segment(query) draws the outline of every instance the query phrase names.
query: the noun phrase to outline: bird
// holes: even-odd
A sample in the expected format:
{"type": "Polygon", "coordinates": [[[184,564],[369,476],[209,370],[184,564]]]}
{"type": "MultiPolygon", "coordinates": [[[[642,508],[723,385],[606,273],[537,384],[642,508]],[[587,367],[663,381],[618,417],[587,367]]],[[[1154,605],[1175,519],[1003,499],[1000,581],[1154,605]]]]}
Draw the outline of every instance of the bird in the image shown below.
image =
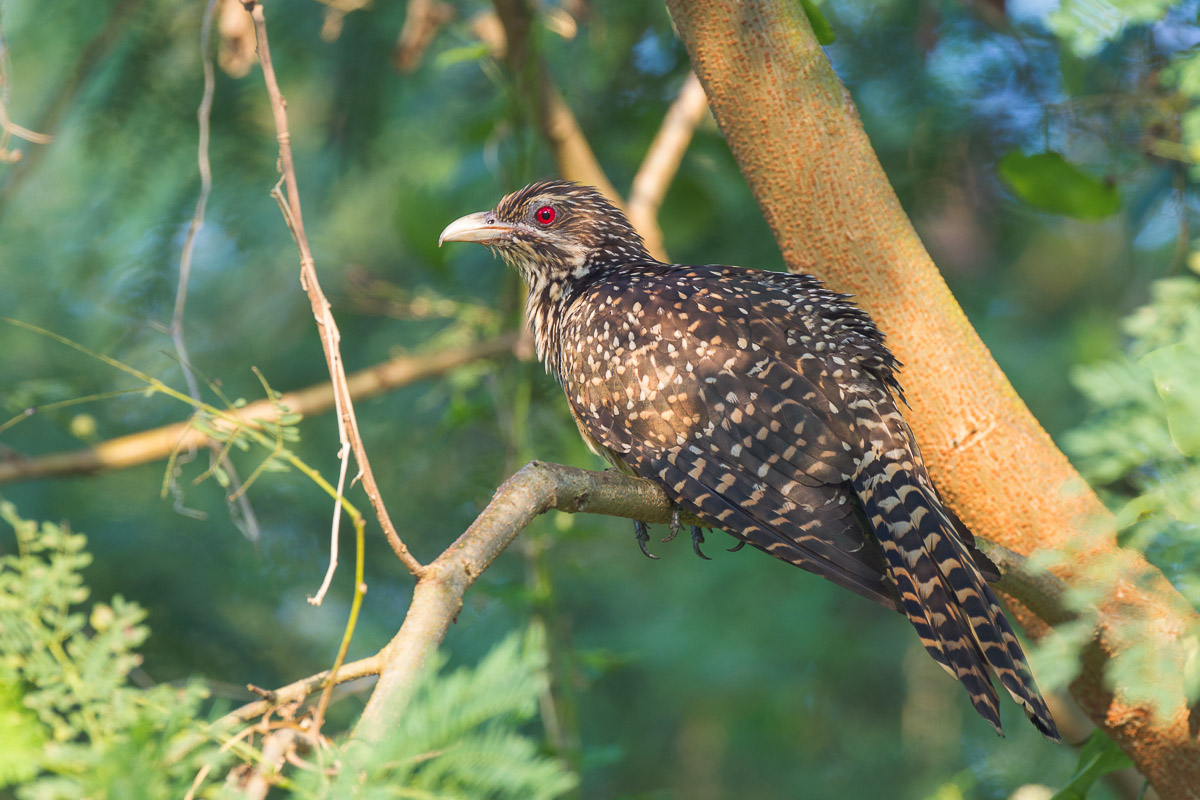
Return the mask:
{"type": "MultiPolygon", "coordinates": [[[[938,495],[900,406],[906,403],[897,375],[901,367],[872,318],[847,295],[832,291],[814,276],[729,266],[667,264],[654,258],[624,214],[595,188],[557,179],[531,184],[502,198],[494,209],[461,217],[447,225],[438,241],[482,243],[519,272],[527,288],[526,314],[538,357],[563,388],[572,415],[586,444],[618,470],[659,484],[673,504],[672,536],[682,512],[701,522],[691,530],[698,555],[704,528],[722,530],[737,540],[808,571],[908,617],[929,656],[965,687],[975,709],[1002,736],[999,701],[989,670],[1045,738],[1062,741],[1024,653],[991,588],[1000,572],[938,495]]],[[[646,524],[635,523],[636,540],[645,554],[646,524]]]]}

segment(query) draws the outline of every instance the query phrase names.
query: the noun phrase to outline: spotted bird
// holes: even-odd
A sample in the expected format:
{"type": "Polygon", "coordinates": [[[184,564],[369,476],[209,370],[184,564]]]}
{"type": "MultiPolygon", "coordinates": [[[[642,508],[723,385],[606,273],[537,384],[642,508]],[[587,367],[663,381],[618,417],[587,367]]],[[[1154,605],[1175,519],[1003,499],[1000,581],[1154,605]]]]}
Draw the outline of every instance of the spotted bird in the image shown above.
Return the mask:
{"type": "MultiPolygon", "coordinates": [[[[452,221],[438,240],[483,243],[519,271],[528,288],[527,313],[539,357],[562,385],[578,428],[590,447],[622,471],[658,482],[679,509],[753,547],[907,615],[930,656],[965,687],[976,710],[1000,732],[999,702],[988,668],[1046,737],[1060,737],[1017,639],[987,582],[1000,576],[994,564],[976,549],[973,535],[943,506],[897,403],[903,401],[895,360],[873,320],[846,296],[829,290],[812,276],[731,267],[664,264],[653,258],[624,215],[593,188],[562,181],[536,183],[503,198],[495,209],[452,221]]],[[[645,553],[646,525],[637,524],[637,540],[645,553]]],[[[692,529],[698,554],[703,532],[692,529]]]]}

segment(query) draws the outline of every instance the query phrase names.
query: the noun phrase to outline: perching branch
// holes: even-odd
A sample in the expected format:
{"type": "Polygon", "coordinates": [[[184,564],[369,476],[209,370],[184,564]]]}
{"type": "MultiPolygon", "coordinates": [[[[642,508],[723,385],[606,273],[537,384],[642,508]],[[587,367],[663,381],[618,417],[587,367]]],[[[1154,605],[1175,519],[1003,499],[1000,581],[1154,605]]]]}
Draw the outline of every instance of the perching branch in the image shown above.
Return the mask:
{"type": "Polygon", "coordinates": [[[435,651],[461,608],[464,593],[518,533],[539,515],[553,509],[570,513],[585,512],[624,517],[654,523],[669,522],[673,507],[663,491],[654,483],[613,472],[595,472],[542,462],[532,461],[507,480],[496,492],[489,504],[470,527],[437,559],[429,564],[417,585],[402,628],[380,653],[383,663],[379,681],[354,731],[352,741],[368,744],[383,738],[402,716],[418,676],[429,656],[435,651]]]}
{"type": "MultiPolygon", "coordinates": [[[[392,641],[373,656],[341,666],[333,682],[339,683],[379,674],[380,679],[355,730],[354,739],[371,742],[381,737],[402,714],[413,684],[427,659],[437,648],[460,609],[464,593],[501,552],[536,516],[553,509],[569,513],[593,513],[665,524],[671,520],[673,506],[658,484],[611,471],[597,472],[532,460],[500,486],[487,506],[468,529],[434,561],[426,566],[417,584],[405,621],[392,641]]],[[[282,705],[298,702],[326,685],[331,676],[328,671],[312,675],[269,693],[265,699],[250,703],[226,715],[216,724],[245,723],[282,705]]],[[[696,521],[685,515],[682,520],[686,525],[696,521]]]]}
{"type": "MultiPolygon", "coordinates": [[[[744,0],[736,5],[666,0],[720,126],[791,269],[816,274],[840,291],[849,291],[873,314],[905,368],[902,379],[913,407],[907,415],[940,490],[963,521],[978,534],[1022,555],[1059,554],[1052,571],[1066,587],[1102,586],[1108,593],[1098,605],[1099,636],[1071,690],[1082,707],[1130,756],[1163,797],[1196,797],[1200,782],[1200,743],[1182,690],[1165,716],[1112,692],[1105,682],[1105,666],[1134,644],[1120,629],[1136,629],[1162,656],[1174,658],[1183,670],[1188,635],[1200,621],[1187,602],[1141,554],[1116,546],[1112,517],[1029,413],[965,317],[907,219],[871,147],[852,102],[814,36],[800,5],[792,0],[744,0]]],[[[1026,588],[1009,583],[1014,613],[1031,635],[1038,637],[1058,622],[1048,611],[1025,604],[1026,588]]]]}
{"type": "MultiPolygon", "coordinates": [[[[210,439],[186,421],[112,439],[84,449],[29,458],[11,458],[0,462],[0,485],[11,482],[80,475],[127,468],[166,458],[177,448],[205,446],[210,439]]],[[[352,399],[361,400],[427,378],[441,375],[467,364],[511,353],[517,339],[517,333],[507,333],[467,345],[415,356],[400,356],[348,375],[347,383],[352,399]]],[[[237,414],[244,426],[254,428],[279,421],[280,405],[291,413],[310,416],[326,412],[335,405],[332,386],[326,382],[283,394],[277,400],[263,399],[229,411],[237,414]]],[[[212,422],[220,431],[230,428],[218,419],[212,422]]],[[[36,407],[26,413],[36,413],[36,407]]]]}

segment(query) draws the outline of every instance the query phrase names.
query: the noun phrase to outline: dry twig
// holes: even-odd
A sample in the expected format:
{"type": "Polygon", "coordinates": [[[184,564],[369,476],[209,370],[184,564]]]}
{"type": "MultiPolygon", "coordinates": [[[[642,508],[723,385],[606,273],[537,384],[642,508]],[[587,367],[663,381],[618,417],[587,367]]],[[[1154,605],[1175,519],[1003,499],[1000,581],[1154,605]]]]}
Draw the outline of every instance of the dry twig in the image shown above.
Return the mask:
{"type": "MultiPolygon", "coordinates": [[[[414,575],[420,576],[423,566],[410,553],[396,531],[381,497],[359,432],[339,347],[340,336],[330,310],[330,304],[321,289],[303,223],[296,175],[292,157],[285,102],[278,85],[271,60],[262,4],[251,1],[247,5],[253,17],[261,64],[273,114],[280,150],[280,167],[285,188],[283,208],[300,254],[301,262],[301,282],[309,297],[313,313],[321,333],[322,345],[330,372],[342,446],[342,474],[339,478],[339,492],[348,461],[348,450],[353,450],[363,485],[381,526],[402,562],[414,575]]],[[[333,536],[336,540],[337,524],[341,511],[335,511],[333,536]]],[[[331,570],[336,556],[336,542],[331,547],[331,570]]],[[[328,583],[328,574],[322,592],[328,583]]]]}
{"type": "Polygon", "coordinates": [[[392,54],[392,61],[394,68],[403,73],[412,73],[420,64],[426,50],[440,28],[455,17],[455,8],[440,0],[409,0],[404,24],[392,54]]]}

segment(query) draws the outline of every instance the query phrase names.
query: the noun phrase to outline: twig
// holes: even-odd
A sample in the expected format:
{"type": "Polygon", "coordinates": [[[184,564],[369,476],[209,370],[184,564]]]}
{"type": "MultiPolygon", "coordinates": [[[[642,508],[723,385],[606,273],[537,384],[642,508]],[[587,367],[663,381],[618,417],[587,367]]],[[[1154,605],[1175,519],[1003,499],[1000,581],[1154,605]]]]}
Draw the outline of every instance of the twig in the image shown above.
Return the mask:
{"type": "Polygon", "coordinates": [[[191,267],[197,235],[204,224],[207,203],[212,187],[212,170],[208,151],[210,136],[212,103],[215,89],[214,71],[210,51],[210,44],[214,10],[218,0],[208,0],[204,11],[200,37],[200,47],[204,79],[204,87],[201,101],[197,110],[198,132],[197,162],[201,181],[201,186],[190,225],[181,250],[179,265],[179,277],[170,331],[177,354],[182,364],[189,395],[199,402],[200,397],[198,381],[189,367],[190,362],[183,332],[183,324],[191,267]]]}
{"type": "MultiPolygon", "coordinates": [[[[128,22],[147,0],[117,0],[110,8],[103,28],[82,48],[76,50],[79,54],[69,74],[39,116],[33,128],[52,136],[77,95],[86,83],[98,73],[97,65],[130,29],[128,22]]],[[[0,216],[47,150],[45,147],[32,149],[8,171],[0,185],[0,216]]]]}
{"type": "Polygon", "coordinates": [[[667,190],[675,176],[696,128],[704,117],[707,110],[707,100],[702,86],[694,72],[688,75],[675,100],[668,110],[633,180],[628,203],[628,217],[635,227],[642,235],[651,254],[663,253],[662,235],[657,216],[667,190]]]}
{"type": "Polygon", "coordinates": [[[31,130],[12,122],[6,110],[9,100],[9,76],[11,68],[2,26],[0,26],[0,163],[16,163],[23,157],[23,151],[8,148],[9,140],[14,137],[33,144],[48,144],[54,137],[31,130]]]}
{"type": "MultiPolygon", "coordinates": [[[[122,469],[167,458],[175,447],[202,447],[208,440],[207,435],[185,421],[112,439],[84,449],[29,458],[19,458],[0,461],[0,485],[10,482],[96,473],[100,471],[122,469]]],[[[442,375],[466,364],[511,353],[518,337],[514,332],[468,345],[416,356],[400,356],[349,375],[347,384],[353,399],[363,399],[430,377],[442,375]]],[[[276,399],[263,399],[229,411],[237,414],[244,426],[256,429],[278,421],[281,407],[303,416],[312,416],[329,410],[334,404],[331,383],[322,383],[281,395],[276,399]]],[[[23,413],[23,417],[31,416],[41,409],[35,408],[23,413]]],[[[227,427],[218,419],[212,422],[219,430],[227,427]]]]}
{"type": "Polygon", "coordinates": [[[622,198],[604,172],[574,115],[531,47],[532,12],[528,0],[495,0],[495,6],[505,34],[505,60],[518,85],[518,89],[528,103],[536,105],[542,134],[551,148],[560,174],[567,179],[591,185],[620,207],[625,206],[622,198]]]}
{"type": "Polygon", "coordinates": [[[298,731],[290,726],[277,729],[264,738],[261,759],[254,767],[244,790],[244,796],[253,800],[263,800],[276,780],[289,751],[293,748],[298,731]]]}
{"type": "MultiPolygon", "coordinates": [[[[266,714],[278,706],[299,702],[330,681],[331,671],[327,670],[307,677],[269,693],[268,698],[249,703],[227,714],[214,724],[215,728],[242,723],[266,714]]],[[[343,665],[338,669],[336,678],[332,683],[339,684],[378,674],[382,665],[382,656],[378,654],[343,665]]],[[[254,687],[250,687],[251,691],[259,692],[254,687]]]]}
{"type": "Polygon", "coordinates": [[[403,73],[411,73],[419,66],[426,50],[440,28],[454,18],[455,11],[453,7],[439,0],[410,0],[407,6],[405,20],[392,54],[392,63],[395,69],[403,73]]]}
{"type": "MultiPolygon", "coordinates": [[[[211,118],[215,81],[210,45],[216,6],[219,0],[208,0],[203,15],[200,34],[200,49],[204,80],[202,98],[197,110],[198,132],[197,161],[201,184],[192,219],[180,253],[178,284],[171,325],[169,330],[187,385],[189,394],[198,404],[201,399],[199,385],[191,365],[184,334],[184,320],[191,268],[197,236],[204,224],[207,203],[212,187],[212,174],[209,153],[211,118]]],[[[210,469],[220,465],[229,479],[231,492],[227,496],[231,517],[250,541],[258,542],[260,532],[258,522],[235,466],[228,457],[227,448],[210,441],[210,469]]],[[[169,487],[175,492],[177,509],[183,506],[183,492],[175,483],[175,466],[169,473],[169,487]]],[[[194,450],[189,448],[188,461],[194,456],[194,450]]]]}
{"type": "MultiPolygon", "coordinates": [[[[259,59],[270,101],[279,145],[279,166],[286,191],[278,194],[286,221],[299,251],[301,264],[301,282],[307,294],[321,335],[320,339],[330,374],[341,445],[339,459],[341,463],[338,490],[340,496],[351,450],[353,450],[366,491],[381,525],[401,560],[414,575],[419,575],[423,567],[411,554],[396,532],[379,492],[357,427],[339,347],[340,335],[331,314],[330,305],[320,286],[313,257],[304,228],[297,181],[291,149],[285,101],[279,88],[271,59],[262,4],[252,1],[246,4],[254,22],[259,59]]],[[[336,545],[342,510],[336,504],[331,528],[332,550],[336,559],[336,545]]],[[[319,594],[310,602],[319,603],[329,582],[330,574],[336,562],[332,560],[319,594]]]]}
{"type": "MultiPolygon", "coordinates": [[[[537,108],[537,120],[543,137],[551,149],[558,171],[564,178],[595,187],[619,208],[626,208],[625,202],[602,168],[574,114],[530,45],[531,9],[527,0],[494,0],[504,35],[504,42],[487,40],[494,50],[500,50],[526,101],[537,108]]],[[[630,217],[636,229],[643,235],[650,253],[661,260],[668,260],[656,218],[658,207],[706,105],[703,91],[693,76],[684,86],[679,97],[669,112],[646,158],[655,157],[655,177],[647,184],[646,190],[657,188],[657,200],[648,195],[653,204],[635,220],[631,204],[630,217]],[[674,163],[669,163],[671,150],[678,150],[674,163]],[[669,127],[667,143],[658,142],[669,127]],[[663,149],[662,154],[655,156],[655,148],[663,149]]],[[[494,31],[491,26],[476,25],[477,31],[494,31]]]]}

